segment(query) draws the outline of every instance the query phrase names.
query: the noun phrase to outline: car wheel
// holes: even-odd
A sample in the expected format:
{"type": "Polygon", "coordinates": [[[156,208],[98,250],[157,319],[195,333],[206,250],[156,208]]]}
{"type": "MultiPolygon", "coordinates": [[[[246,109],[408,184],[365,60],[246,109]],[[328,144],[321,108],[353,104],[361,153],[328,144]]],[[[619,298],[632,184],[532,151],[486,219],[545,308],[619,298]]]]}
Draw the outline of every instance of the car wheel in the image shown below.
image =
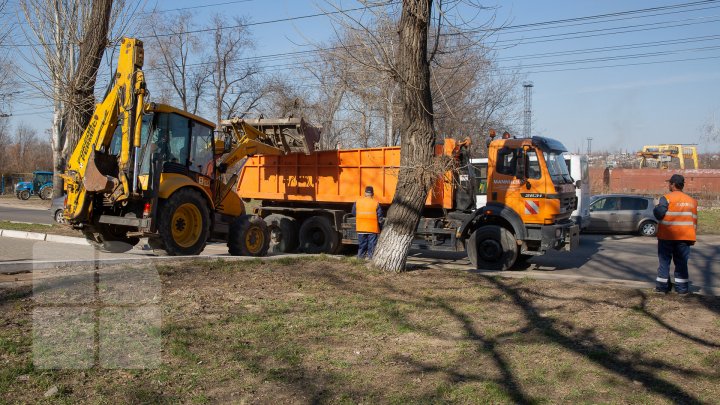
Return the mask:
{"type": "Polygon", "coordinates": [[[639,231],[642,236],[651,237],[655,236],[657,234],[658,224],[652,221],[646,221],[640,224],[639,231]]]}
{"type": "Polygon", "coordinates": [[[63,224],[65,223],[63,212],[63,210],[61,209],[57,209],[54,215],[54,219],[56,223],[63,224]]]}

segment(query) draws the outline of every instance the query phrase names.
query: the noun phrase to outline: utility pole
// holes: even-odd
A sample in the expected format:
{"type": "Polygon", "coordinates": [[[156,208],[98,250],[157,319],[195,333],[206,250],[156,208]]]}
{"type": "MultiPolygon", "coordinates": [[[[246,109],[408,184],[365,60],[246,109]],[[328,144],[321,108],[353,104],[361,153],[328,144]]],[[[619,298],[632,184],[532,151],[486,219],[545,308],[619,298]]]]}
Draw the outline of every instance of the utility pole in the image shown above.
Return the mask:
{"type": "Polygon", "coordinates": [[[591,153],[591,143],[593,139],[592,137],[587,137],[587,155],[590,155],[591,153]]]}
{"type": "Polygon", "coordinates": [[[523,82],[524,92],[524,102],[525,106],[524,115],[524,130],[523,137],[527,138],[531,137],[532,108],[532,90],[534,86],[533,82],[529,81],[523,82]]]}

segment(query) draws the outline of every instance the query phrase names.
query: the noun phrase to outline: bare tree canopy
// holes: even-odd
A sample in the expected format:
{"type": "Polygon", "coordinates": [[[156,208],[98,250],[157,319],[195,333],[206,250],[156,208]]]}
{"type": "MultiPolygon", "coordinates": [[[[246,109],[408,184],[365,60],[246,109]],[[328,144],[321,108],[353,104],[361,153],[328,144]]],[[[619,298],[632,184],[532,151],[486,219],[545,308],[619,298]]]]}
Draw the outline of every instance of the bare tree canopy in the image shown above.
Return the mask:
{"type": "MultiPolygon", "coordinates": [[[[97,73],[106,50],[118,39],[107,38],[114,27],[124,27],[127,23],[126,0],[79,0],[71,2],[62,2],[51,0],[20,0],[19,4],[24,19],[23,30],[28,42],[39,44],[30,48],[33,52],[27,56],[27,62],[36,69],[22,78],[53,103],[52,141],[54,171],[58,173],[64,170],[66,158],[85,129],[94,108],[95,100],[94,95],[97,73]]],[[[61,178],[55,176],[54,193],[60,193],[62,189],[61,178]]]]}

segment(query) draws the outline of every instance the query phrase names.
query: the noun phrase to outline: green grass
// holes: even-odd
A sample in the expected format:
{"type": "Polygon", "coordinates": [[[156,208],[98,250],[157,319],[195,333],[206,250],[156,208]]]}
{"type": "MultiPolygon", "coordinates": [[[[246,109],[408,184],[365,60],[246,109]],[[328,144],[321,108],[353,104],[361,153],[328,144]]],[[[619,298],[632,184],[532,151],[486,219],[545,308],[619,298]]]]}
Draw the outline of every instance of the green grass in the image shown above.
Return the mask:
{"type": "Polygon", "coordinates": [[[159,306],[162,310],[162,363],[156,368],[137,370],[90,369],[82,370],[33,370],[32,314],[37,305],[27,295],[33,288],[0,290],[0,369],[0,402],[36,402],[50,386],[61,389],[52,401],[103,403],[287,403],[611,403],[672,403],[673,396],[666,391],[668,381],[698,402],[711,402],[720,395],[720,358],[717,316],[720,299],[700,296],[681,301],[674,296],[652,296],[648,291],[524,279],[512,280],[437,269],[393,275],[375,272],[353,261],[326,258],[253,262],[188,261],[158,265],[163,288],[159,306]],[[671,367],[673,358],[684,358],[683,367],[671,367]],[[686,323],[674,315],[679,310],[694,323],[686,323]]]}
{"type": "Polygon", "coordinates": [[[708,235],[720,235],[720,209],[716,208],[712,208],[698,211],[698,233],[708,235]]]}
{"type": "Polygon", "coordinates": [[[56,224],[47,225],[43,224],[37,224],[19,223],[7,221],[0,221],[0,229],[7,230],[12,230],[41,233],[62,235],[67,236],[71,236],[82,237],[82,234],[78,231],[72,229],[67,226],[56,224]]]}

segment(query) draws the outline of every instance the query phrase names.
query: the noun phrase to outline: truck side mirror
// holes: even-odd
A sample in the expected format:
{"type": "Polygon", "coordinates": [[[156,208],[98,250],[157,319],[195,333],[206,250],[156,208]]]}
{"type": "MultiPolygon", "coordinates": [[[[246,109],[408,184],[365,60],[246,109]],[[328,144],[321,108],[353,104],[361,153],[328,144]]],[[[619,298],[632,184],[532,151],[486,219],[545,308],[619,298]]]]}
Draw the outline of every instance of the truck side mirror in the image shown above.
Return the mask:
{"type": "Polygon", "coordinates": [[[575,183],[575,187],[578,188],[580,188],[582,184],[582,180],[577,180],[575,183]]]}

